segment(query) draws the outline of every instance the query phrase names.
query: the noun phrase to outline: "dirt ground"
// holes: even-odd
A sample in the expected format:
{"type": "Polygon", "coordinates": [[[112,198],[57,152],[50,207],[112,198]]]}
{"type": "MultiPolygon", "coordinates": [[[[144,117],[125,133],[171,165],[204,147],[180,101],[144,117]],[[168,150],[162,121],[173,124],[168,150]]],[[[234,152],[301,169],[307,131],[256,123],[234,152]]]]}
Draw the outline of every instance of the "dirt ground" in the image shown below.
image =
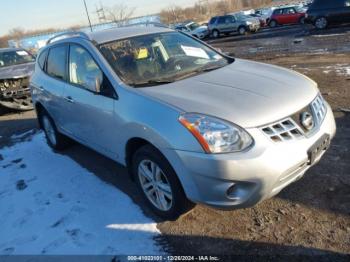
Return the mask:
{"type": "MultiPolygon", "coordinates": [[[[337,122],[337,134],[330,149],[319,164],[308,171],[304,178],[288,187],[275,197],[249,209],[226,212],[211,209],[198,205],[193,211],[174,222],[159,222],[158,226],[163,235],[158,242],[174,255],[201,255],[205,254],[216,255],[250,255],[254,258],[265,255],[274,258],[281,258],[281,255],[324,255],[313,258],[318,261],[345,261],[350,258],[339,255],[350,254],[350,114],[341,112],[341,108],[350,108],[350,74],[347,70],[350,66],[350,52],[344,49],[349,47],[349,33],[340,38],[338,35],[322,37],[307,36],[302,42],[320,41],[320,46],[314,45],[313,49],[301,52],[294,48],[296,36],[282,41],[290,43],[289,50],[281,52],[279,44],[271,44],[267,47],[261,47],[261,43],[265,43],[266,38],[237,41],[232,37],[216,40],[212,43],[226,52],[234,52],[237,56],[287,67],[307,75],[317,82],[323,95],[332,106],[337,122]],[[330,50],[324,50],[323,45],[327,45],[330,50]]],[[[143,206],[143,201],[137,194],[134,186],[127,178],[126,170],[113,162],[82,146],[77,145],[64,153],[104,180],[112,184],[130,196],[134,201],[143,206]]],[[[35,116],[33,112],[14,114],[10,112],[2,112],[0,119],[0,147],[10,144],[12,135],[36,128],[35,116]]],[[[145,213],[151,215],[145,208],[145,213]]],[[[312,258],[307,257],[306,262],[312,258]]],[[[268,40],[273,43],[273,39],[268,40]]]]}

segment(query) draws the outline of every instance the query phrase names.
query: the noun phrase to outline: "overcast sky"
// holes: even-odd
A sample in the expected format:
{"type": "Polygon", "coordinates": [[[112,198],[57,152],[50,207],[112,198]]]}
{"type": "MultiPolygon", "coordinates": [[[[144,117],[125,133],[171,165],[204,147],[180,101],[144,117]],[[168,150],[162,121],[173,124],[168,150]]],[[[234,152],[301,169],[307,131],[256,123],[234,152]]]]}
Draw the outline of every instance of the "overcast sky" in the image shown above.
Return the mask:
{"type": "MultiPolygon", "coordinates": [[[[29,30],[42,29],[52,27],[59,28],[81,24],[87,24],[86,14],[84,9],[83,0],[1,0],[0,5],[1,5],[0,26],[0,35],[4,35],[12,28],[20,27],[29,30]]],[[[194,0],[126,0],[122,1],[118,0],[86,0],[93,23],[97,23],[96,6],[100,2],[107,6],[111,6],[123,3],[127,5],[131,8],[135,8],[135,15],[139,16],[156,13],[166,7],[171,5],[188,6],[193,4],[194,0]]]]}

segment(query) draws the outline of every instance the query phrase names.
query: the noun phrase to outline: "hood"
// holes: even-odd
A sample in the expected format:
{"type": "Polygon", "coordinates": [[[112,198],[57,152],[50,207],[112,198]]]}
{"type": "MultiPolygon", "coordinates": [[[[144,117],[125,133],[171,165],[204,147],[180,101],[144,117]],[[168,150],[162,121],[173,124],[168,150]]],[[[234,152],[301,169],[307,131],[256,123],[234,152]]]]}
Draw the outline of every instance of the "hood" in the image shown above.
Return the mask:
{"type": "Polygon", "coordinates": [[[15,65],[7,67],[0,68],[0,79],[5,79],[18,78],[30,76],[33,74],[35,67],[35,63],[27,63],[25,64],[15,65]]]}
{"type": "Polygon", "coordinates": [[[317,96],[318,92],[317,84],[305,76],[290,70],[271,65],[237,59],[230,65],[220,69],[166,85],[150,87],[139,89],[141,92],[161,100],[178,108],[185,112],[196,112],[218,117],[232,122],[245,128],[265,125],[289,116],[300,110],[306,106],[317,96]]]}
{"type": "Polygon", "coordinates": [[[199,27],[198,27],[191,32],[193,33],[197,33],[205,31],[208,31],[208,27],[206,26],[201,26],[199,27]]]}

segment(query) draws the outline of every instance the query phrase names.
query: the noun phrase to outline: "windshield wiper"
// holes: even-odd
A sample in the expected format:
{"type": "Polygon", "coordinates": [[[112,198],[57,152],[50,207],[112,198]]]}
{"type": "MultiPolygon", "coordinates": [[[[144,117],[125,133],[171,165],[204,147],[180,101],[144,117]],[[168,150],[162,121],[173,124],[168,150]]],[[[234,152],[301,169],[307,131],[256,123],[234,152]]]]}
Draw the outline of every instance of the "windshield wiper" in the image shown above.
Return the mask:
{"type": "Polygon", "coordinates": [[[159,85],[168,84],[175,82],[171,80],[149,80],[149,81],[137,83],[130,83],[129,85],[133,86],[134,87],[143,87],[159,85]]]}

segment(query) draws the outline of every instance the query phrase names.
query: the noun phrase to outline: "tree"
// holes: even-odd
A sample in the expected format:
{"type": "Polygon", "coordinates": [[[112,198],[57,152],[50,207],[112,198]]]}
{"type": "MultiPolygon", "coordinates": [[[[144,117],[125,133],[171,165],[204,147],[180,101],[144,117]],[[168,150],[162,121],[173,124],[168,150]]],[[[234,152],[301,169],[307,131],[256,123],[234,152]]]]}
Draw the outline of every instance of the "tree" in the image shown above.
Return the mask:
{"type": "Polygon", "coordinates": [[[132,17],[135,11],[135,8],[130,8],[127,6],[123,4],[119,4],[111,7],[104,7],[105,13],[106,11],[106,18],[108,21],[116,23],[118,25],[122,25],[126,24],[128,20],[132,17]]]}

